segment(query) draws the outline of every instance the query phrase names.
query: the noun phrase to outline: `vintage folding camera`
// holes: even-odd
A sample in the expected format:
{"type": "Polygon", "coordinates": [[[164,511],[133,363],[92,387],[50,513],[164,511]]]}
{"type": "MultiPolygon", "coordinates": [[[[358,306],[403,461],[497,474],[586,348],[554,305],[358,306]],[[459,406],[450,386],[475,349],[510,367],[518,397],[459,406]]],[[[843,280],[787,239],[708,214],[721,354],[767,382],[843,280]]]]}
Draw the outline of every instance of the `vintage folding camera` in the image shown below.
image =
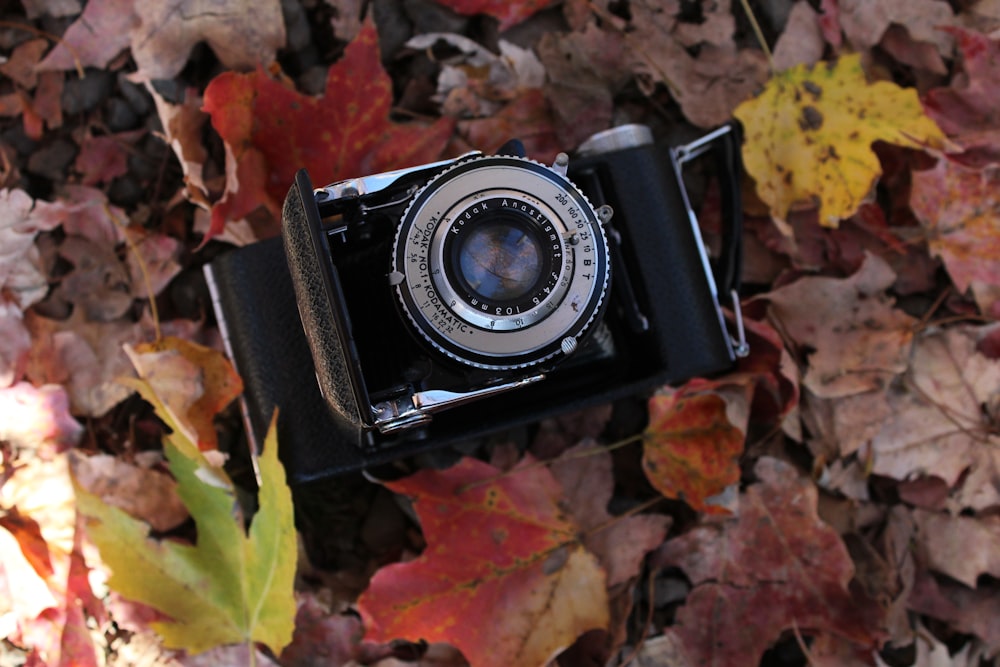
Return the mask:
{"type": "Polygon", "coordinates": [[[275,408],[279,409],[279,451],[292,483],[303,483],[371,466],[696,376],[722,372],[746,349],[740,321],[727,326],[723,304],[735,307],[740,258],[739,141],[736,126],[726,126],[688,145],[668,149],[655,145],[648,127],[628,124],[591,136],[572,159],[561,153],[550,167],[526,158],[519,141],[509,143],[495,155],[468,154],[451,160],[347,180],[315,189],[305,170],[299,172],[283,206],[283,236],[224,254],[205,268],[216,314],[232,359],[245,382],[244,414],[250,439],[259,444],[275,408]],[[724,225],[720,258],[710,263],[680,172],[684,162],[705,153],[713,155],[722,190],[724,225]]]}

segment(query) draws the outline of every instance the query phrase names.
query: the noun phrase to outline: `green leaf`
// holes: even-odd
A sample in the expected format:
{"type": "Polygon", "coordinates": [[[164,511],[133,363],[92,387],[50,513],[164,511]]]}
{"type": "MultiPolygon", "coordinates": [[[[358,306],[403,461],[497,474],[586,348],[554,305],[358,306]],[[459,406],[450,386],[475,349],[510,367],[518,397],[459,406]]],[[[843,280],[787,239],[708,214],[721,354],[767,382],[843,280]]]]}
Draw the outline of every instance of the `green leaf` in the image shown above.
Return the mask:
{"type": "Polygon", "coordinates": [[[88,534],[99,549],[104,563],[113,571],[108,586],[126,598],[151,606],[171,618],[152,624],[168,648],[181,648],[195,654],[225,644],[261,642],[276,654],[291,641],[295,612],[293,585],[297,553],[291,496],[277,453],[275,428],[273,422],[260,459],[261,486],[258,509],[247,535],[236,503],[233,484],[222,470],[211,466],[205,456],[189,443],[178,443],[177,432],[165,439],[164,448],[181,497],[198,526],[196,545],[150,539],[148,526],[77,487],[78,508],[88,519],[88,534]]]}

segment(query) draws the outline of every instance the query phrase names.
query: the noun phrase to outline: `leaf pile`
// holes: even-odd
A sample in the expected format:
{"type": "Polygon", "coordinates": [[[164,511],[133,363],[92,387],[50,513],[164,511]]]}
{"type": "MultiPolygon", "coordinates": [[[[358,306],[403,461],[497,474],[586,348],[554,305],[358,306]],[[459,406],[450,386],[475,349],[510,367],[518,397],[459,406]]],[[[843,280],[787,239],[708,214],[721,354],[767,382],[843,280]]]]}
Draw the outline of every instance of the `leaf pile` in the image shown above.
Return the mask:
{"type": "MultiPolygon", "coordinates": [[[[5,631],[0,662],[33,665],[487,666],[500,665],[851,666],[997,665],[1000,660],[1000,521],[1000,44],[1000,15],[994,2],[894,1],[415,0],[367,3],[356,0],[22,0],[5,6],[0,28],[0,622],[5,631]],[[243,384],[223,353],[201,267],[224,252],[277,234],[281,203],[299,167],[320,184],[523,140],[530,157],[545,163],[613,124],[645,123],[663,143],[679,144],[735,117],[744,124],[743,316],[750,353],[728,372],[567,415],[399,466],[400,477],[384,483],[350,477],[296,492],[295,519],[273,432],[257,457],[247,456],[236,403],[243,384]]],[[[723,207],[711,169],[693,162],[685,174],[708,248],[719,247],[723,207]]]]}

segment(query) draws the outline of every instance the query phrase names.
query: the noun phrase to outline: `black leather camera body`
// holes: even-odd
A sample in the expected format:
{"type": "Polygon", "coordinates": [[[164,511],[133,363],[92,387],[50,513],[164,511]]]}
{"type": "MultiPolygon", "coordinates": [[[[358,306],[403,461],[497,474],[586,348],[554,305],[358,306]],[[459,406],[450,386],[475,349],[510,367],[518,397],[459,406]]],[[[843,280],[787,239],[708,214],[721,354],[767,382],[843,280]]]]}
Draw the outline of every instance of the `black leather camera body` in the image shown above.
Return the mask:
{"type": "Polygon", "coordinates": [[[740,326],[730,335],[722,304],[735,305],[740,256],[739,139],[735,126],[726,126],[687,146],[667,149],[654,144],[648,128],[631,124],[594,135],[571,160],[562,153],[550,167],[527,159],[516,141],[491,156],[476,154],[314,188],[306,172],[300,170],[283,206],[283,236],[226,253],[205,267],[214,307],[229,353],[245,382],[244,413],[251,442],[258,445],[276,408],[281,457],[293,485],[368,467],[690,378],[725,371],[745,349],[740,326]],[[714,265],[710,262],[681,177],[681,164],[703,153],[714,155],[723,193],[723,250],[714,265]]]}

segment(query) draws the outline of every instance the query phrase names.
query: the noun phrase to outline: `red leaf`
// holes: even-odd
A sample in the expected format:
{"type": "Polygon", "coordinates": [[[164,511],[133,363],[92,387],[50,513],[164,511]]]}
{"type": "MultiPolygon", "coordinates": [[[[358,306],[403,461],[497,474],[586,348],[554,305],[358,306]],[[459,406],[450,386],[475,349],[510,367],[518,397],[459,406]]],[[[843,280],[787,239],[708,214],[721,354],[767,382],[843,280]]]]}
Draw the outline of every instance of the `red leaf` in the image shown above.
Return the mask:
{"type": "Polygon", "coordinates": [[[996,110],[1000,100],[1000,43],[978,32],[950,26],[939,29],[955,36],[967,78],[965,85],[938,88],[929,91],[923,101],[926,112],[948,135],[956,135],[979,130],[991,130],[996,128],[996,110]]]}
{"type": "Polygon", "coordinates": [[[380,569],[358,602],[371,641],[386,641],[396,638],[450,643],[461,650],[476,667],[541,666],[586,630],[606,627],[609,618],[604,576],[594,557],[583,549],[577,538],[578,528],[560,509],[560,488],[550,472],[542,467],[527,467],[513,475],[492,479],[500,471],[477,460],[465,459],[447,471],[425,470],[388,486],[394,491],[413,497],[428,546],[420,558],[380,569]]]}
{"type": "Polygon", "coordinates": [[[486,152],[493,152],[510,139],[517,138],[523,142],[528,156],[542,162],[551,162],[563,148],[557,136],[551,108],[542,90],[530,88],[492,117],[459,122],[459,133],[472,145],[486,152]]]}
{"type": "Polygon", "coordinates": [[[714,514],[728,511],[709,501],[740,479],[739,457],[743,450],[745,424],[733,425],[727,415],[727,404],[724,398],[699,382],[693,382],[672,394],[658,394],[649,400],[650,422],[644,435],[643,468],[647,477],[656,489],[666,497],[681,499],[698,511],[714,514]]]}
{"type": "Polygon", "coordinates": [[[430,126],[394,123],[389,117],[392,101],[391,80],[380,64],[376,30],[370,20],[346,49],[342,59],[330,67],[324,97],[313,97],[300,94],[261,70],[246,74],[227,72],[215,78],[205,90],[204,108],[232,154],[226,171],[237,176],[228,180],[226,196],[214,206],[208,238],[221,232],[226,221],[241,219],[261,205],[277,217],[279,204],[284,198],[298,169],[306,168],[317,185],[438,158],[452,132],[453,120],[442,118],[430,126]]]}
{"type": "Polygon", "coordinates": [[[466,15],[487,14],[496,18],[501,22],[499,28],[501,32],[523,21],[539,11],[554,3],[553,0],[437,0],[438,4],[445,6],[460,14],[466,15]]]}
{"type": "Polygon", "coordinates": [[[679,639],[693,664],[723,666],[758,664],[764,651],[785,630],[795,627],[804,632],[826,630],[863,645],[875,645],[881,638],[884,612],[873,602],[850,593],[847,587],[854,573],[853,563],[835,530],[823,523],[816,514],[817,492],[812,482],[799,476],[789,464],[765,457],[755,467],[760,483],[750,486],[740,499],[740,513],[738,519],[715,525],[701,526],[665,544],[655,559],[660,567],[676,566],[684,570],[694,586],[685,605],[679,609],[676,624],[668,632],[679,639]]]}

